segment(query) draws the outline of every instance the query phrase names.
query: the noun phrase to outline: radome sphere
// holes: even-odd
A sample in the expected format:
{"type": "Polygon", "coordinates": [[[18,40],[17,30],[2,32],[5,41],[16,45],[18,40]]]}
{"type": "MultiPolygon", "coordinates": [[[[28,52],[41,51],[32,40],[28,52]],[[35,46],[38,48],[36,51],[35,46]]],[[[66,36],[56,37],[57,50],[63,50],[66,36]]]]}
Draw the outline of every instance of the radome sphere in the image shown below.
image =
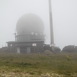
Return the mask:
{"type": "Polygon", "coordinates": [[[16,28],[18,36],[19,35],[25,34],[36,33],[43,33],[44,31],[44,26],[43,22],[40,17],[34,14],[26,14],[24,15],[18,20],[16,28]]]}
{"type": "Polygon", "coordinates": [[[27,42],[28,41],[37,40],[35,41],[39,40],[40,42],[40,40],[44,41],[44,35],[43,37],[44,33],[44,26],[43,22],[40,17],[34,14],[26,14],[22,16],[18,21],[16,26],[17,40],[18,41],[27,42]]]}

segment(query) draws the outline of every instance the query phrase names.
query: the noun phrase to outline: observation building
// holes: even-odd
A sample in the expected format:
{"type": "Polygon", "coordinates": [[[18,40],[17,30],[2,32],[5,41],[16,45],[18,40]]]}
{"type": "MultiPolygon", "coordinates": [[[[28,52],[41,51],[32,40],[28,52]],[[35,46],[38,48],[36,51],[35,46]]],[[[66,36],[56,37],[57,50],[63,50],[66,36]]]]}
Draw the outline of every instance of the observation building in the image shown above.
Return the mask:
{"type": "Polygon", "coordinates": [[[28,53],[35,52],[33,53],[38,52],[42,52],[43,51],[44,41],[45,40],[44,37],[44,26],[43,22],[40,17],[34,14],[26,14],[21,17],[20,18],[17,22],[16,26],[15,41],[11,41],[7,42],[8,46],[8,48],[12,50],[17,53],[28,53]]]}

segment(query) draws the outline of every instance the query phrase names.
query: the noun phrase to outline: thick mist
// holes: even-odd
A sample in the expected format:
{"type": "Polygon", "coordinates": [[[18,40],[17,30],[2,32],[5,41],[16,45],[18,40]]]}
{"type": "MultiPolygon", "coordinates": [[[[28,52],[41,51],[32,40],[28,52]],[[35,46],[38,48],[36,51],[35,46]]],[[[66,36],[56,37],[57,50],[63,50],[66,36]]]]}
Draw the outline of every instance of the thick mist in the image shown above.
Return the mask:
{"type": "MultiPolygon", "coordinates": [[[[45,28],[45,31],[44,29],[46,36],[46,43],[50,43],[50,35],[49,31],[50,33],[49,24],[49,9],[48,0],[0,0],[0,47],[5,46],[7,41],[10,41],[15,40],[14,35],[14,34],[16,31],[16,26],[17,22],[22,15],[30,13],[33,13],[37,15],[43,20],[45,28]]],[[[52,13],[53,19],[54,35],[55,45],[56,45],[62,48],[63,47],[66,45],[70,45],[69,44],[73,45],[77,45],[77,35],[76,37],[77,29],[76,31],[77,27],[77,0],[52,0],[52,13]]]]}

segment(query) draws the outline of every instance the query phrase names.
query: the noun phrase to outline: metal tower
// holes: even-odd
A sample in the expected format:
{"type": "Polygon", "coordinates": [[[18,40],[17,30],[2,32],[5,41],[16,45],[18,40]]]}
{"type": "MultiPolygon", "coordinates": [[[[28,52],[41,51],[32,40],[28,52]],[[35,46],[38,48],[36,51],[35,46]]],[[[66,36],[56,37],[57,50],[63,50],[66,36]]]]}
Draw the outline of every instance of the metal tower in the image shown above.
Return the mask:
{"type": "Polygon", "coordinates": [[[49,12],[50,24],[50,42],[51,46],[54,46],[54,35],[53,30],[53,26],[52,13],[51,4],[51,0],[49,0],[49,12]]]}

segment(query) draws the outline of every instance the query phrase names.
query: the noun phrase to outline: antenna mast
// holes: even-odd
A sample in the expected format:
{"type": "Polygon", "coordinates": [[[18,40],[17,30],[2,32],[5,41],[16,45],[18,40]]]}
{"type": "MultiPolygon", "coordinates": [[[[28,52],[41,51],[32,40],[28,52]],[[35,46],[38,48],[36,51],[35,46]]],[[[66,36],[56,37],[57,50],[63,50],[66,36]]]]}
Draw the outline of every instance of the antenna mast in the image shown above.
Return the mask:
{"type": "Polygon", "coordinates": [[[50,42],[51,46],[54,46],[54,35],[53,30],[53,26],[52,13],[51,4],[51,0],[49,0],[49,12],[50,24],[50,42]]]}

